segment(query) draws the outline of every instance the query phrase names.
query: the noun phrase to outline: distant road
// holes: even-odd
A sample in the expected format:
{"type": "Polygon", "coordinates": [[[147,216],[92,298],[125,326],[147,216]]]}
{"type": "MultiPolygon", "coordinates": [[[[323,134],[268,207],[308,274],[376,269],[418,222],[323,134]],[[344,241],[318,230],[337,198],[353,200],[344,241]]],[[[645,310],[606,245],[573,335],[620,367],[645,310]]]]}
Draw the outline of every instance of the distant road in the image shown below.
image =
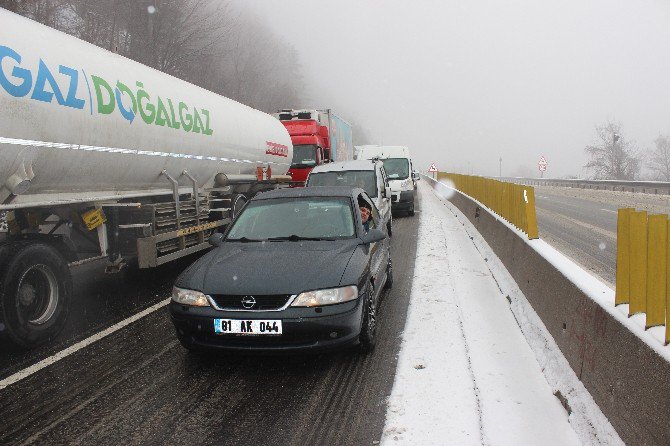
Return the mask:
{"type": "Polygon", "coordinates": [[[613,285],[615,281],[616,247],[616,235],[617,211],[615,207],[587,200],[561,196],[553,194],[548,187],[537,187],[536,192],[536,208],[540,237],[590,271],[601,277],[605,281],[613,285]]]}
{"type": "Polygon", "coordinates": [[[638,193],[575,189],[563,187],[535,186],[537,218],[540,237],[585,268],[601,278],[611,286],[615,285],[616,252],[617,210],[622,207],[633,207],[639,210],[646,210],[651,213],[670,213],[670,197],[666,195],[655,195],[638,193]]]}

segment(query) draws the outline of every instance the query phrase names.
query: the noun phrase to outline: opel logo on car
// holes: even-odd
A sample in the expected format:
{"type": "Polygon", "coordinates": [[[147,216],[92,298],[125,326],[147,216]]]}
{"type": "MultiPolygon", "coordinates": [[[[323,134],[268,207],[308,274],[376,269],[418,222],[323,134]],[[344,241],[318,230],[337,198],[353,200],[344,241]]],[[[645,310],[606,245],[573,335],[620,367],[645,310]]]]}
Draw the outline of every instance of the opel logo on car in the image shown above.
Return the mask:
{"type": "Polygon", "coordinates": [[[244,296],[241,302],[244,308],[246,309],[250,309],[254,307],[256,303],[255,297],[251,296],[244,296]]]}

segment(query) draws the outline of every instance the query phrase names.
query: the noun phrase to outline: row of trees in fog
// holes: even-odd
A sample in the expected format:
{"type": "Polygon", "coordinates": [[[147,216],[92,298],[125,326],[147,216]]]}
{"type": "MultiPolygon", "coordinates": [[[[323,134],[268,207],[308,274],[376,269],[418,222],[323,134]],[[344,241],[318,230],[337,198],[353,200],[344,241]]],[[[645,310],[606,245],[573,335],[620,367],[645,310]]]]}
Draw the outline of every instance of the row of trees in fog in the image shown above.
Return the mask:
{"type": "Polygon", "coordinates": [[[670,134],[659,135],[654,143],[654,147],[644,150],[638,150],[633,142],[625,137],[621,123],[614,121],[609,121],[596,127],[597,138],[595,143],[584,148],[590,159],[584,167],[593,173],[595,179],[635,180],[644,177],[655,180],[670,181],[670,134]],[[648,172],[642,175],[643,168],[648,172]]]}
{"type": "Polygon", "coordinates": [[[114,52],[250,106],[267,112],[286,107],[303,107],[298,57],[293,47],[285,43],[254,16],[243,9],[235,8],[226,0],[0,0],[0,6],[114,52]]]}

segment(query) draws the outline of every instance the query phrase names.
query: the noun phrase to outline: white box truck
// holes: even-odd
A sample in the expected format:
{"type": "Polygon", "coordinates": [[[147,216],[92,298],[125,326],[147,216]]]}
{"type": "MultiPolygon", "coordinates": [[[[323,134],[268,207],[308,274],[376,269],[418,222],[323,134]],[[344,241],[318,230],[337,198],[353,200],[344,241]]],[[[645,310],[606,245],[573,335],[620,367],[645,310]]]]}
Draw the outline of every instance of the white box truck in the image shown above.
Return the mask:
{"type": "Polygon", "coordinates": [[[418,172],[414,171],[410,154],[409,147],[403,146],[361,145],[363,146],[356,146],[357,159],[379,159],[383,162],[386,173],[388,177],[392,193],[392,207],[393,211],[406,213],[413,216],[415,211],[415,198],[416,182],[420,177],[418,172]]]}

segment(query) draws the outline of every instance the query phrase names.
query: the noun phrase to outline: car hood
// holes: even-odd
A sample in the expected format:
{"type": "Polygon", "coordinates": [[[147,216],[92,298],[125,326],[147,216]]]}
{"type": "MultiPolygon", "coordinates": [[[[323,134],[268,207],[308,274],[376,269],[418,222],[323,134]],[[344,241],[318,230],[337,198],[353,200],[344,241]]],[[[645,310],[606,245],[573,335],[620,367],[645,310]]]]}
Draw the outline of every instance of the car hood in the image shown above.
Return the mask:
{"type": "Polygon", "coordinates": [[[401,191],[412,190],[413,188],[413,184],[411,180],[412,179],[393,180],[389,179],[389,185],[392,191],[395,192],[401,191]],[[400,185],[405,181],[407,181],[407,186],[403,187],[400,185]]]}
{"type": "Polygon", "coordinates": [[[297,242],[285,241],[277,242],[249,243],[227,242],[197,261],[178,278],[176,286],[200,291],[206,294],[295,294],[309,290],[338,287],[345,269],[358,243],[356,239],[340,241],[303,241],[297,242]]]}

